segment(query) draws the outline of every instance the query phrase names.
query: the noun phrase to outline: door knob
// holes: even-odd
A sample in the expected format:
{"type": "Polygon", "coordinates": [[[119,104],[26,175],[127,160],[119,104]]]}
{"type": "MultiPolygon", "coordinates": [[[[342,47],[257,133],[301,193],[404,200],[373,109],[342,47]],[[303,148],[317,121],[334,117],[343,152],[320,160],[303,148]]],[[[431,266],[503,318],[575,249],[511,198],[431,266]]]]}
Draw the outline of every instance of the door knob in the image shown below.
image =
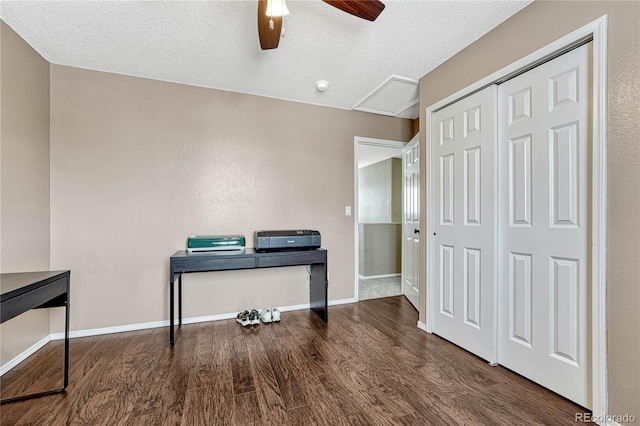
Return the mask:
{"type": "Polygon", "coordinates": [[[418,229],[414,229],[414,233],[417,234],[421,233],[420,232],[420,230],[418,229]]]}

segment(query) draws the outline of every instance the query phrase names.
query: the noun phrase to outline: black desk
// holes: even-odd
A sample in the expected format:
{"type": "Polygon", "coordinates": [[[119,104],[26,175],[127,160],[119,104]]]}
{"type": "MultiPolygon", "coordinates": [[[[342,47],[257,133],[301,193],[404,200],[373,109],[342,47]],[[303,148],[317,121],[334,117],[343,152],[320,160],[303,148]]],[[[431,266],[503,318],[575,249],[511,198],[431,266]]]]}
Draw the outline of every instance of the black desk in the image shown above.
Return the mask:
{"type": "Polygon", "coordinates": [[[0,274],[0,323],[7,321],[31,309],[58,307],[65,307],[66,318],[65,323],[64,366],[64,372],[63,387],[59,389],[16,397],[0,401],[2,403],[17,401],[61,392],[65,391],[68,384],[69,348],[69,323],[70,305],[69,301],[70,279],[70,271],[50,271],[0,274]]]}
{"type": "Polygon", "coordinates": [[[310,265],[310,307],[324,322],[328,322],[327,297],[328,282],[327,277],[327,251],[322,249],[299,251],[274,252],[260,253],[248,248],[241,252],[195,252],[179,251],[170,257],[170,345],[173,346],[175,342],[174,329],[174,282],[177,275],[178,281],[178,306],[179,328],[182,323],[182,274],[185,273],[275,267],[305,265],[310,265]]]}

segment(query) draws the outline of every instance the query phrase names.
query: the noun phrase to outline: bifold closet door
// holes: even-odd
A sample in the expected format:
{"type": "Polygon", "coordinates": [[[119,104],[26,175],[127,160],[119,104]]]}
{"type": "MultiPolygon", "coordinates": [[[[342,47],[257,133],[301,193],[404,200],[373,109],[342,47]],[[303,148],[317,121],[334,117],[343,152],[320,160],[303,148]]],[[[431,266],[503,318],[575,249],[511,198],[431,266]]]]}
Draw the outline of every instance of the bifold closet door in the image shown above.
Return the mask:
{"type": "Polygon", "coordinates": [[[533,69],[500,85],[498,93],[499,136],[498,141],[498,284],[498,363],[585,407],[591,407],[590,387],[591,365],[589,350],[590,323],[589,304],[590,284],[588,275],[589,183],[588,179],[589,151],[589,45],[585,45],[533,69]]]}
{"type": "Polygon", "coordinates": [[[431,307],[433,311],[433,332],[489,361],[495,361],[494,281],[495,244],[494,240],[495,184],[495,130],[496,86],[491,86],[432,114],[431,161],[433,188],[431,203],[436,206],[433,211],[433,254],[431,282],[435,284],[431,307]]]}

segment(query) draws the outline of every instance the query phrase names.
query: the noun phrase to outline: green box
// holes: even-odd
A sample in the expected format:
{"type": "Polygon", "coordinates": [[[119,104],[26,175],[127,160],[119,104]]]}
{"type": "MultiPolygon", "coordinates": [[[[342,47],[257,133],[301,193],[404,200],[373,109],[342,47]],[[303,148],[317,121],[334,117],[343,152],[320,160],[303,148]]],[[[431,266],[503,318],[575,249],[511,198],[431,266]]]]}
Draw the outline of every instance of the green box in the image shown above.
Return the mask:
{"type": "Polygon", "coordinates": [[[187,239],[187,251],[190,252],[208,251],[237,250],[243,250],[245,247],[245,237],[242,235],[204,235],[202,236],[189,236],[187,239]]]}

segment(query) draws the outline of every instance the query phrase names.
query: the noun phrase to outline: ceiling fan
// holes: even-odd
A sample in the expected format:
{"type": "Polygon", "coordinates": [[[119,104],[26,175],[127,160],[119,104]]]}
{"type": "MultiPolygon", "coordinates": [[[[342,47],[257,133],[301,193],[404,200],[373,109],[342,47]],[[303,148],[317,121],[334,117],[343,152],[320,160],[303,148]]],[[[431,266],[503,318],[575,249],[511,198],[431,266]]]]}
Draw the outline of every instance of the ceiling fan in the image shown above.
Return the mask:
{"type": "MultiPolygon", "coordinates": [[[[258,0],[258,33],[262,50],[274,49],[278,47],[279,42],[282,30],[282,25],[283,15],[289,14],[283,0],[258,0]]],[[[379,0],[321,0],[324,2],[354,16],[367,20],[373,21],[378,17],[386,6],[379,0]]]]}

